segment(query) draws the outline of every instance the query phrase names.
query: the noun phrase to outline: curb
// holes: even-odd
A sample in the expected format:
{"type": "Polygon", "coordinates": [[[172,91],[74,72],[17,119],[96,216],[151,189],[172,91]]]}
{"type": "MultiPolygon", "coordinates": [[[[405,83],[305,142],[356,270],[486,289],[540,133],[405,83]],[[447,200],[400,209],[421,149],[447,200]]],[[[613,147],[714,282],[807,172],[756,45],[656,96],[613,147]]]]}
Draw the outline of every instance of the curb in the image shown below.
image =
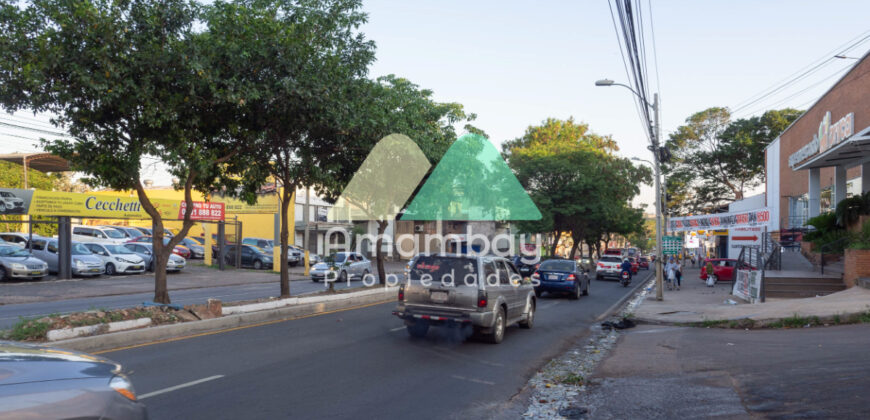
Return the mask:
{"type": "Polygon", "coordinates": [[[267,323],[277,322],[330,312],[395,301],[394,291],[390,289],[383,289],[378,293],[373,293],[362,296],[356,296],[349,292],[347,298],[305,303],[268,310],[230,315],[211,319],[173,324],[87,337],[76,338],[52,342],[51,346],[92,353],[120,350],[139,345],[175,339],[191,338],[199,335],[267,323]]]}
{"type": "Polygon", "coordinates": [[[641,289],[650,282],[655,283],[655,274],[653,271],[650,277],[646,280],[637,284],[630,289],[632,291],[621,298],[599,316],[595,318],[594,323],[597,323],[604,319],[609,317],[623,306],[628,301],[636,295],[639,289],[641,289]]]}

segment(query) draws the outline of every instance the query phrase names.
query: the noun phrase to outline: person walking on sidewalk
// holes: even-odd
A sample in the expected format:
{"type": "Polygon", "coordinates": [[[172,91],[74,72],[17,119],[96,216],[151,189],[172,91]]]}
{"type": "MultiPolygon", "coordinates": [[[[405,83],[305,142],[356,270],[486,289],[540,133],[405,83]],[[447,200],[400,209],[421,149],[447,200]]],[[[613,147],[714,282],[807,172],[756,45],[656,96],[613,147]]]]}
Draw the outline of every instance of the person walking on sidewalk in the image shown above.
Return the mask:
{"type": "Polygon", "coordinates": [[[667,284],[668,290],[672,290],[675,279],[675,269],[676,265],[673,257],[670,257],[667,264],[666,263],[665,269],[667,276],[667,284]]]}
{"type": "Polygon", "coordinates": [[[681,268],[682,270],[682,265],[680,261],[675,262],[675,284],[676,290],[680,290],[681,284],[681,279],[682,275],[681,268]]]}

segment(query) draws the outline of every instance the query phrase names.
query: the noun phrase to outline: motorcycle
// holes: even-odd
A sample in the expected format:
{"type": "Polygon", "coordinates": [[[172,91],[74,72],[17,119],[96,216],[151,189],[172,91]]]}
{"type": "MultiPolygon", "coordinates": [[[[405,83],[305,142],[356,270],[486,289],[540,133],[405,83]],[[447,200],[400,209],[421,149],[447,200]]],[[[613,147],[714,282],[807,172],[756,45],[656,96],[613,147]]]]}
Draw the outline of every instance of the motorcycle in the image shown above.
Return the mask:
{"type": "Polygon", "coordinates": [[[621,277],[620,281],[623,286],[623,287],[627,287],[630,284],[631,280],[631,275],[629,271],[625,270],[621,272],[621,277]]]}

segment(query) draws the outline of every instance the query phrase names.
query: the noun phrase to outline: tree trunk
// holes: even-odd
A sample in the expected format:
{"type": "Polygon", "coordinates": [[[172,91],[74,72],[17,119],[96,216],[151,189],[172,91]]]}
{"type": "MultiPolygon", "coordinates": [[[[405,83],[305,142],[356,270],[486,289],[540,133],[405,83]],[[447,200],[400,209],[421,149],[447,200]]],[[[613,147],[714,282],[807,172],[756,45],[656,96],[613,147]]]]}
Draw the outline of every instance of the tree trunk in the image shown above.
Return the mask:
{"type": "Polygon", "coordinates": [[[570,255],[570,259],[575,259],[576,253],[578,249],[582,243],[583,234],[579,233],[575,234],[572,231],[572,237],[573,243],[570,255]]]}
{"type": "Polygon", "coordinates": [[[378,235],[376,243],[376,258],[378,274],[380,284],[386,284],[386,276],[384,264],[384,254],[382,248],[383,240],[382,236],[385,232],[388,225],[388,221],[384,220],[378,220],[378,235]]]}
{"type": "Polygon", "coordinates": [[[280,219],[281,226],[280,235],[280,297],[285,298],[290,296],[289,271],[288,263],[287,259],[289,239],[288,210],[293,203],[291,203],[292,192],[295,192],[295,185],[289,183],[290,174],[285,172],[283,179],[281,180],[284,185],[281,198],[280,219]]]}

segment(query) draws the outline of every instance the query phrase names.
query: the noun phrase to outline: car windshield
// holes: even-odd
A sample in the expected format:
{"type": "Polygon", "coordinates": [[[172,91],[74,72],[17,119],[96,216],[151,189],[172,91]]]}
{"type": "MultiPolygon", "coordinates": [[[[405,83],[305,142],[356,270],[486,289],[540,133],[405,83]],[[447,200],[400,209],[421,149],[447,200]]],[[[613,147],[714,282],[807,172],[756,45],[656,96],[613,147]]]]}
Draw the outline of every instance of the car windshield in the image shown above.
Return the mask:
{"type": "Polygon", "coordinates": [[[344,262],[346,258],[346,254],[342,253],[337,253],[332,256],[332,261],[339,263],[344,262]]]}
{"type": "Polygon", "coordinates": [[[127,248],[123,246],[119,245],[104,245],[105,248],[112,254],[131,254],[134,253],[127,248]]]}
{"type": "Polygon", "coordinates": [[[604,256],[598,261],[603,262],[614,263],[614,262],[618,263],[622,263],[622,259],[618,257],[608,256],[604,256]]]}
{"type": "Polygon", "coordinates": [[[0,256],[7,257],[25,257],[29,255],[29,252],[25,249],[15,246],[0,246],[0,256]]]}
{"type": "Polygon", "coordinates": [[[10,198],[14,197],[14,195],[10,193],[6,192],[0,192],[0,196],[5,197],[10,197],[10,198]]]}
{"type": "Polygon", "coordinates": [[[103,231],[108,237],[116,239],[122,239],[126,237],[123,233],[115,229],[104,229],[103,231]]]}
{"type": "Polygon", "coordinates": [[[570,261],[554,260],[545,261],[540,265],[539,270],[544,271],[574,271],[574,263],[570,261]]]}
{"type": "Polygon", "coordinates": [[[92,253],[89,249],[82,244],[78,243],[73,243],[71,249],[71,254],[74,255],[91,255],[92,253]]]}
{"type": "Polygon", "coordinates": [[[453,284],[459,285],[464,284],[466,277],[470,275],[477,276],[477,264],[475,259],[464,257],[424,256],[420,256],[413,261],[413,265],[410,268],[410,278],[414,280],[421,280],[424,275],[431,276],[431,281],[438,282],[450,283],[452,275],[453,284]]]}

